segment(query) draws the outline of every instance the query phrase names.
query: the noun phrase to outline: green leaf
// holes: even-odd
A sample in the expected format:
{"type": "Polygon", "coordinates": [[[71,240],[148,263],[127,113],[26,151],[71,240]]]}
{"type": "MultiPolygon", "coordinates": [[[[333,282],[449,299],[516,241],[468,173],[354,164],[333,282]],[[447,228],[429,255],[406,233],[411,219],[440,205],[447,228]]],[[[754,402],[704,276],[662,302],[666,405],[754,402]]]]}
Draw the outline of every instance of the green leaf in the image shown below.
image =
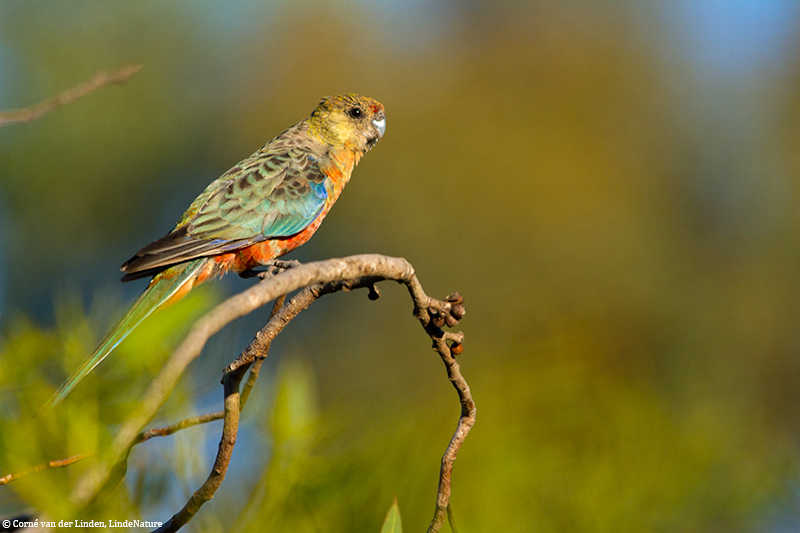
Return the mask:
{"type": "Polygon", "coordinates": [[[388,512],[380,533],[402,533],[402,529],[401,518],[396,498],[395,498],[392,506],[388,512]]]}

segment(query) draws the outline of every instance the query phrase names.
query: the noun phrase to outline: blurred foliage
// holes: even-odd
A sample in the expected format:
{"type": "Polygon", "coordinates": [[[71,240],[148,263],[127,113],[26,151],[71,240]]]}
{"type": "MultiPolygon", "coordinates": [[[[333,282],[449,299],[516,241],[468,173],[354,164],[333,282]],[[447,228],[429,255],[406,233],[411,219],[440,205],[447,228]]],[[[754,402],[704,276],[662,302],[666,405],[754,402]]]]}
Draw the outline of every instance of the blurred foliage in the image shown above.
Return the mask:
{"type": "MultiPolygon", "coordinates": [[[[51,415],[30,417],[105,331],[105,317],[120,313],[117,266],[141,246],[165,233],[206,183],[308,113],[322,95],[356,90],[387,105],[388,134],[358,167],[346,192],[312,241],[293,256],[305,260],[373,251],[409,258],[431,296],[460,290],[468,300],[462,368],[478,403],[478,420],[455,464],[452,501],[459,531],[747,531],[797,528],[798,445],[800,422],[800,268],[800,61],[795,54],[784,71],[757,67],[749,77],[711,79],[676,52],[656,2],[227,2],[38,2],[14,0],[0,3],[0,108],[23,107],[125,63],[142,62],[145,70],[124,86],[104,89],[32,124],[0,129],[0,265],[4,265],[0,367],[0,474],[81,452],[102,450],[180,335],[180,326],[217,296],[208,294],[149,321],[51,415]],[[86,319],[78,297],[66,297],[52,314],[52,293],[66,286],[103,296],[86,319]]],[[[409,314],[410,302],[402,289],[388,286],[376,303],[357,293],[328,296],[296,320],[279,339],[242,421],[245,425],[225,484],[190,526],[197,530],[376,531],[395,494],[407,529],[421,530],[432,516],[440,456],[455,426],[459,407],[439,362],[409,314]]],[[[168,519],[203,480],[213,458],[219,426],[210,425],[137,447],[125,483],[84,517],[168,519]]],[[[263,322],[266,311],[232,328],[210,347],[158,418],[165,423],[219,408],[218,374],[263,322]]],[[[59,518],[67,512],[66,493],[86,466],[79,464],[0,487],[0,514],[29,506],[59,518]]],[[[216,285],[227,293],[248,285],[233,278],[216,285]]],[[[128,302],[143,286],[129,283],[123,295],[128,302]]]]}
{"type": "MultiPolygon", "coordinates": [[[[148,383],[157,373],[174,345],[186,333],[187,327],[214,301],[213,291],[201,290],[181,303],[158,314],[159,319],[150,321],[134,332],[114,356],[115,364],[101,366],[61,405],[44,413],[40,412],[48,396],[75,369],[101,338],[103,331],[93,326],[100,322],[105,330],[110,324],[101,316],[111,307],[110,302],[100,301],[93,305],[93,314],[87,317],[74,297],[62,296],[56,309],[57,325],[53,328],[40,328],[21,315],[4,325],[0,338],[0,433],[0,471],[7,474],[48,462],[81,454],[100,455],[108,448],[118,423],[135,406],[148,383]]],[[[22,501],[56,519],[74,519],[74,510],[68,500],[72,487],[93,457],[67,467],[21,478],[0,495],[0,513],[8,512],[22,501]]],[[[181,466],[192,461],[196,455],[194,448],[190,453],[173,453],[167,462],[154,461],[140,466],[133,476],[146,476],[151,479],[161,478],[161,482],[148,487],[156,493],[144,495],[145,501],[158,501],[158,485],[166,486],[166,474],[183,473],[181,466]]],[[[107,519],[122,516],[136,518],[134,500],[142,500],[143,494],[133,494],[122,488],[97,511],[96,519],[107,519]]],[[[182,382],[162,411],[162,417],[171,420],[185,414],[192,387],[191,379],[182,382]]]]}

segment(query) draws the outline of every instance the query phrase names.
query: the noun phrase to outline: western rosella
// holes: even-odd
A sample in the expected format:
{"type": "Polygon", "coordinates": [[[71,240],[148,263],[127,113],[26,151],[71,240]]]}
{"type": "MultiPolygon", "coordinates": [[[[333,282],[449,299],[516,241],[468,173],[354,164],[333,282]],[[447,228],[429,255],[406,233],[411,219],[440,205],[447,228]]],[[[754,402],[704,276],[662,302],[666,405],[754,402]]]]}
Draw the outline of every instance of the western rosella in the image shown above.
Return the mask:
{"type": "Polygon", "coordinates": [[[96,350],[54,394],[46,407],[57,404],[89,373],[136,327],[157,309],[180,299],[199,284],[229,272],[241,273],[268,263],[307,242],[319,226],[339,196],[360,159],[384,134],[386,123],[384,106],[371,98],[353,94],[325,97],[309,117],[289,128],[211,183],[192,203],[171,232],[141,249],[121,267],[124,281],[153,276],[148,286],[117,325],[105,338],[96,350]]]}

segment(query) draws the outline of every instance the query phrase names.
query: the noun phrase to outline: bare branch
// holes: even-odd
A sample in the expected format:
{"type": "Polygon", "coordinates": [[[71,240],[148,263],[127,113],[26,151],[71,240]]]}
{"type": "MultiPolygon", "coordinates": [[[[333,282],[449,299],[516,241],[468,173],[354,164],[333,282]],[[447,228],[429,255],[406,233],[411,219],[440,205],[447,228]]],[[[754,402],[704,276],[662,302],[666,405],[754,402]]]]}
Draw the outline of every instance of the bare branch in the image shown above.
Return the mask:
{"type": "Polygon", "coordinates": [[[296,290],[313,284],[372,276],[400,281],[410,280],[413,275],[413,267],[404,259],[372,254],[361,255],[304,264],[269,278],[221,303],[195,323],[188,335],[173,353],[160,373],[148,388],[139,409],[121,426],[112,445],[112,459],[114,463],[124,454],[139,431],[154,415],[169,395],[186,368],[200,353],[208,339],[230,322],[247,314],[273,300],[296,290]]]}
{"type": "Polygon", "coordinates": [[[131,446],[140,444],[154,437],[167,437],[181,430],[198,425],[207,423],[223,419],[224,414],[223,410],[218,412],[205,414],[185,419],[166,427],[160,428],[152,428],[146,431],[139,433],[131,446]]]}
{"type": "MultiPolygon", "coordinates": [[[[442,458],[436,506],[434,517],[428,529],[428,533],[435,533],[440,531],[446,517],[450,513],[450,522],[453,522],[452,513],[449,509],[449,504],[451,489],[451,479],[453,464],[459,450],[476,419],[476,408],[468,385],[460,371],[460,367],[451,353],[452,349],[446,342],[448,335],[434,339],[434,348],[439,354],[446,366],[448,377],[457,391],[462,408],[461,414],[454,434],[442,458]]],[[[463,335],[453,335],[453,341],[461,341],[457,345],[463,344],[463,335]]]]}
{"type": "MultiPolygon", "coordinates": [[[[181,430],[198,425],[222,419],[224,414],[223,410],[218,412],[201,415],[182,420],[169,426],[161,428],[152,428],[138,434],[132,446],[140,444],[154,437],[164,437],[169,436],[181,430]]],[[[65,459],[55,460],[15,473],[0,477],[0,485],[5,485],[23,476],[40,472],[46,469],[64,467],[68,466],[94,455],[90,453],[83,453],[65,459]]]]}
{"type": "MultiPolygon", "coordinates": [[[[139,433],[130,447],[138,445],[154,437],[164,437],[169,436],[181,430],[198,425],[220,420],[224,418],[224,411],[219,411],[214,413],[210,413],[182,420],[169,426],[161,428],[153,428],[139,433]]],[[[263,360],[257,361],[258,367],[255,364],[251,369],[247,382],[241,394],[240,411],[244,409],[249,393],[258,377],[258,371],[263,360]]],[[[275,302],[270,319],[274,316],[283,304],[285,297],[280,297],[275,302]]]]}
{"type": "Polygon", "coordinates": [[[110,84],[119,84],[123,83],[136,74],[143,68],[140,64],[126,66],[112,73],[98,73],[94,78],[56,96],[34,105],[25,108],[0,112],[0,126],[19,123],[26,123],[39,118],[53,111],[101,88],[110,84]]]}
{"type": "MultiPolygon", "coordinates": [[[[272,340],[291,320],[317,298],[318,290],[322,286],[318,284],[306,288],[298,293],[287,305],[283,305],[285,297],[279,297],[276,301],[269,321],[237,359],[238,365],[231,365],[225,370],[223,381],[226,391],[226,414],[228,407],[228,395],[238,393],[238,384],[247,368],[251,368],[250,376],[244,390],[249,393],[248,385],[257,378],[257,373],[253,375],[253,370],[259,368],[266,357],[272,340]],[[236,384],[236,390],[227,391],[230,384],[236,384]]],[[[158,530],[160,533],[174,532],[190,521],[203,505],[212,498],[224,478],[236,438],[231,443],[230,436],[238,433],[238,418],[226,416],[223,424],[222,436],[213,468],[203,485],[194,493],[185,506],[158,530]]],[[[240,410],[246,399],[243,395],[240,400],[240,410]]]]}
{"type": "MultiPolygon", "coordinates": [[[[244,386],[241,394],[240,405],[240,411],[243,410],[253,386],[259,375],[260,368],[269,351],[269,344],[263,348],[264,354],[262,358],[256,360],[252,366],[247,381],[244,386]]],[[[283,306],[285,301],[285,295],[276,299],[273,306],[270,317],[270,322],[283,306]]]]}
{"type": "MultiPolygon", "coordinates": [[[[86,473],[73,491],[73,501],[79,504],[88,502],[109,478],[110,466],[116,464],[147,432],[139,435],[140,428],[148,422],[167,398],[190,362],[198,356],[208,339],[230,322],[277,298],[270,320],[238,358],[225,369],[223,379],[225,402],[222,437],[214,466],[206,481],[193,495],[184,507],[163,526],[160,531],[176,531],[188,522],[206,501],[210,500],[224,479],[238,432],[239,414],[272,341],[294,317],[324,294],[364,287],[369,289],[370,300],[380,297],[374,283],[385,280],[393,280],[405,284],[414,303],[414,315],[433,341],[433,346],[444,362],[449,379],[457,391],[462,409],[456,429],[442,459],[435,514],[427,532],[436,533],[440,530],[448,514],[453,462],[475,420],[476,410],[469,388],[454,357],[463,351],[464,334],[441,330],[443,326],[454,327],[465,314],[462,296],[456,293],[441,301],[427,296],[415,275],[413,268],[405,259],[369,254],[304,264],[267,278],[257,285],[221,303],[197,322],[148,389],[139,410],[123,424],[112,445],[112,460],[86,473]],[[251,368],[250,379],[240,395],[239,387],[247,368],[251,368]],[[286,305],[281,305],[284,295],[302,288],[286,305]]],[[[220,412],[204,416],[203,421],[218,419],[220,412]]],[[[174,426],[178,430],[195,420],[190,419],[174,426]]],[[[154,432],[165,431],[169,434],[171,426],[154,432]]]]}
{"type": "Polygon", "coordinates": [[[243,366],[240,372],[226,374],[223,380],[225,412],[222,435],[214,465],[205,483],[194,493],[185,506],[168,521],[155,531],[160,532],[173,532],[178,530],[195,515],[203,504],[211,499],[225,477],[237,436],[238,430],[240,410],[240,402],[239,385],[247,368],[243,366]]]}
{"type": "MultiPolygon", "coordinates": [[[[456,323],[464,316],[463,299],[458,293],[450,296],[444,302],[428,298],[413,275],[407,284],[416,305],[429,305],[427,313],[417,306],[416,313],[434,341],[434,347],[445,362],[449,376],[459,394],[462,406],[462,413],[456,431],[443,457],[435,514],[428,531],[434,533],[440,531],[446,516],[454,531],[454,520],[449,502],[451,488],[451,476],[454,460],[465,438],[475,421],[476,410],[468,386],[460,373],[459,367],[451,353],[454,347],[461,347],[464,339],[463,333],[443,332],[429,316],[444,317],[444,313],[456,323]],[[451,341],[452,345],[448,346],[447,341],[451,341]]],[[[239,375],[251,365],[261,363],[271,342],[293,318],[323,295],[338,291],[366,287],[370,289],[370,295],[379,294],[374,286],[377,278],[371,277],[353,279],[314,285],[305,288],[292,298],[290,302],[274,313],[270,321],[235,361],[225,369],[226,376],[239,375]]],[[[158,531],[175,532],[191,519],[203,503],[212,497],[219,485],[218,464],[226,464],[233,447],[224,448],[221,441],[216,466],[202,487],[194,493],[188,504],[158,531]],[[220,454],[226,454],[224,463],[220,459],[220,454]]]]}
{"type": "MultiPolygon", "coordinates": [[[[181,430],[198,425],[220,420],[224,418],[224,411],[219,411],[214,413],[210,413],[182,420],[169,426],[161,428],[152,428],[138,434],[131,447],[142,443],[154,437],[164,437],[169,436],[181,430]]],[[[243,409],[250,391],[254,385],[258,377],[258,368],[254,365],[251,369],[247,382],[241,396],[240,411],[243,409]]],[[[285,297],[280,297],[275,302],[270,319],[274,316],[283,304],[285,297]]],[[[262,360],[257,361],[259,367],[262,360]]]]}
{"type": "MultiPolygon", "coordinates": [[[[237,388],[248,366],[240,366],[240,371],[234,374],[226,373],[223,378],[223,383],[225,394],[225,411],[217,414],[224,415],[222,436],[213,468],[204,484],[194,493],[183,509],[156,531],[163,532],[171,532],[176,531],[191,520],[203,504],[212,498],[225,476],[238,432],[239,417],[231,414],[229,410],[238,408],[239,413],[243,410],[253,386],[258,377],[261,364],[268,354],[271,341],[266,341],[259,349],[264,355],[252,365],[248,379],[240,396],[237,388]]],[[[280,296],[275,301],[270,318],[270,324],[284,304],[285,296],[280,296]]],[[[251,344],[259,342],[257,337],[251,344]]]]}
{"type": "Polygon", "coordinates": [[[0,477],[0,486],[5,485],[21,477],[31,474],[37,473],[47,469],[65,467],[78,462],[93,454],[85,454],[80,454],[64,459],[50,461],[19,472],[10,474],[0,477]]]}

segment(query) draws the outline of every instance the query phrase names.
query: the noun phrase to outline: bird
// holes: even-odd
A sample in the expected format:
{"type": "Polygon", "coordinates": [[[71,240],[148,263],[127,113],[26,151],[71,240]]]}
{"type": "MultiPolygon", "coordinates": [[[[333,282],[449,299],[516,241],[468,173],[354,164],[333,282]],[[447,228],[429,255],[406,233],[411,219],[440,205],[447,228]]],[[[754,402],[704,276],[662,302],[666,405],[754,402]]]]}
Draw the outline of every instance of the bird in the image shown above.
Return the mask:
{"type": "Polygon", "coordinates": [[[143,247],[121,267],[123,282],[153,276],[148,286],[119,322],[101,342],[97,348],[59,388],[44,406],[43,411],[59,403],[143,321],[158,309],[176,302],[202,283],[231,272],[245,275],[307,242],[319,227],[347,183],[355,166],[385,133],[386,119],[384,106],[372,98],[352,93],[324,97],[310,115],[281,133],[257,151],[234,166],[213,182],[196,198],[167,235],[143,247]]]}

